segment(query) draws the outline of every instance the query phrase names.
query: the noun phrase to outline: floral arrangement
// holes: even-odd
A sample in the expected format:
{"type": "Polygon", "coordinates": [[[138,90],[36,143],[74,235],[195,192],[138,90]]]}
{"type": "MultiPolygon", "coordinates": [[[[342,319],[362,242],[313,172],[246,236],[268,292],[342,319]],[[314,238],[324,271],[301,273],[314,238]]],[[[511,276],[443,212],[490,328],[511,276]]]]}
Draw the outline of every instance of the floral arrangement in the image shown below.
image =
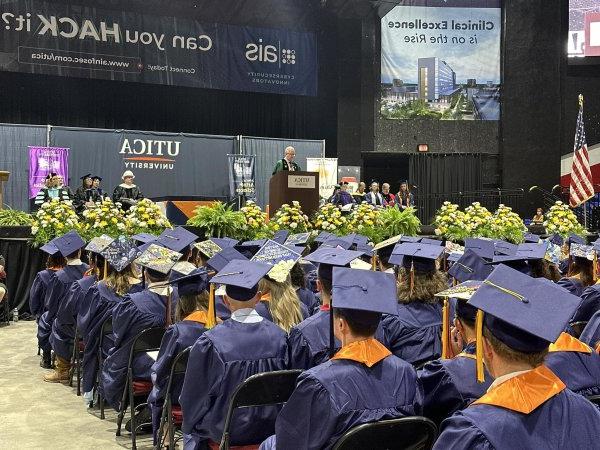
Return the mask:
{"type": "Polygon", "coordinates": [[[361,203],[358,207],[354,209],[350,216],[349,221],[349,226],[351,230],[356,232],[360,232],[366,227],[373,227],[377,225],[379,212],[374,206],[367,203],[361,203]]]}
{"type": "Polygon", "coordinates": [[[448,201],[445,201],[437,212],[434,221],[436,235],[443,236],[452,241],[463,240],[470,235],[465,219],[465,213],[459,209],[459,206],[448,201]]]}
{"type": "Polygon", "coordinates": [[[564,237],[565,237],[571,234],[581,235],[585,235],[585,228],[579,223],[575,214],[569,207],[569,206],[561,201],[557,201],[548,211],[545,218],[544,226],[548,234],[552,234],[557,233],[564,237]]]}
{"type": "Polygon", "coordinates": [[[464,222],[471,237],[494,237],[492,226],[492,221],[493,217],[492,213],[478,202],[475,202],[465,209],[464,222]]]}
{"type": "Polygon", "coordinates": [[[33,217],[32,232],[34,246],[40,246],[45,244],[56,237],[64,234],[72,230],[81,232],[82,228],[79,219],[72,206],[72,202],[68,201],[61,202],[56,198],[48,202],[43,203],[40,208],[33,217]]]}
{"type": "Polygon", "coordinates": [[[246,206],[242,207],[240,211],[243,213],[245,224],[243,228],[246,232],[245,238],[248,240],[254,240],[267,238],[272,236],[271,230],[269,228],[267,222],[267,216],[257,204],[252,201],[247,201],[246,206]]]}
{"type": "Polygon", "coordinates": [[[311,224],[307,215],[303,213],[299,201],[293,201],[292,205],[284,204],[277,210],[270,222],[270,226],[272,230],[277,231],[282,229],[286,229],[293,233],[303,233],[311,230],[311,224]]]}
{"type": "Polygon", "coordinates": [[[269,278],[276,282],[280,283],[284,283],[287,279],[292,269],[295,264],[295,260],[283,260],[285,261],[280,261],[273,266],[267,274],[269,278]]]}
{"type": "Polygon", "coordinates": [[[149,199],[143,199],[130,208],[125,217],[125,222],[127,234],[132,235],[140,233],[148,233],[158,235],[162,233],[167,228],[173,227],[160,209],[157,204],[149,199]]]}
{"type": "Polygon", "coordinates": [[[491,227],[495,238],[506,240],[515,244],[522,243],[524,239],[524,234],[527,229],[525,226],[523,221],[518,214],[514,213],[510,207],[500,204],[493,217],[491,227]]]}
{"type": "Polygon", "coordinates": [[[85,240],[89,240],[95,237],[105,234],[114,238],[125,233],[126,225],[124,214],[122,210],[107,197],[101,201],[95,203],[83,211],[82,232],[82,236],[85,240]]]}
{"type": "Polygon", "coordinates": [[[316,212],[313,219],[313,226],[315,230],[322,231],[326,231],[340,236],[346,234],[348,223],[346,216],[342,215],[341,211],[337,206],[330,203],[327,203],[316,212]]]}
{"type": "Polygon", "coordinates": [[[188,220],[187,225],[197,227],[207,237],[229,237],[240,240],[245,239],[246,230],[244,228],[246,221],[244,214],[240,211],[234,211],[232,207],[227,205],[222,202],[217,201],[207,206],[200,206],[195,209],[194,216],[188,220]]]}

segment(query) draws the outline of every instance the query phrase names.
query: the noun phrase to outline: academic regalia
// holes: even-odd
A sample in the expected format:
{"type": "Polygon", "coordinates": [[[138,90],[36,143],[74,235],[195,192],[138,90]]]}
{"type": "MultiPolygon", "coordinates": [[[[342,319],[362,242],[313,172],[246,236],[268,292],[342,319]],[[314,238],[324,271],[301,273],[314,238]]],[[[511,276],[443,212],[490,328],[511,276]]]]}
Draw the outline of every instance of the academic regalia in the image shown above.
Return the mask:
{"type": "Polygon", "coordinates": [[[494,379],[486,371],[484,383],[478,383],[476,377],[475,344],[471,343],[464,349],[462,353],[451,359],[438,359],[427,363],[417,374],[422,383],[424,392],[423,415],[438,424],[455,412],[464,409],[473,401],[484,395],[494,379]]]}
{"type": "Polygon", "coordinates": [[[124,211],[128,211],[131,207],[134,204],[138,201],[144,198],[144,197],[140,189],[135,185],[128,185],[124,183],[118,185],[114,190],[112,199],[115,203],[119,202],[123,206],[121,206],[124,211]]]}
{"type": "Polygon", "coordinates": [[[57,270],[49,269],[44,269],[36,274],[29,293],[29,305],[31,314],[38,319],[43,314],[45,297],[48,289],[57,270]]]}
{"type": "Polygon", "coordinates": [[[558,268],[560,273],[564,276],[566,276],[568,272],[569,263],[569,259],[568,258],[560,261],[559,266],[558,268]]]}
{"type": "MultiPolygon", "coordinates": [[[[200,335],[206,331],[206,313],[202,311],[197,311],[187,317],[182,321],[171,325],[166,331],[162,341],[158,356],[151,369],[151,376],[153,383],[153,388],[148,398],[148,403],[152,413],[152,420],[154,436],[156,438],[160,422],[161,414],[172,364],[176,356],[182,351],[195,344],[200,335]]],[[[173,382],[172,393],[173,402],[177,403],[180,395],[183,383],[183,375],[178,375],[173,382]]]]}
{"type": "Polygon", "coordinates": [[[562,277],[557,283],[557,285],[562,287],[568,291],[572,294],[580,297],[585,289],[582,282],[578,278],[574,278],[562,277]]]}
{"type": "Polygon", "coordinates": [[[61,303],[58,308],[57,314],[52,326],[52,332],[49,339],[53,350],[56,354],[64,359],[70,360],[73,351],[72,347],[74,342],[75,334],[76,319],[79,308],[79,304],[81,300],[96,281],[96,275],[87,275],[71,284],[68,292],[61,303]]]}
{"type": "Polygon", "coordinates": [[[296,292],[301,303],[305,305],[308,311],[312,314],[312,310],[313,311],[319,306],[319,302],[316,298],[314,293],[308,289],[304,288],[297,288],[296,292]]]}
{"type": "Polygon", "coordinates": [[[600,394],[600,356],[596,353],[586,344],[566,333],[562,333],[558,340],[550,346],[549,353],[545,360],[544,364],[565,383],[568,389],[585,397],[600,394]]]}
{"type": "Polygon", "coordinates": [[[596,312],[600,310],[600,284],[595,284],[584,289],[581,295],[582,301],[574,316],[571,320],[571,322],[588,322],[596,312]]]}
{"type": "Polygon", "coordinates": [[[591,317],[588,323],[584,329],[579,339],[583,342],[595,348],[597,347],[600,340],[600,310],[591,317]]]}
{"type": "MultiPolygon", "coordinates": [[[[301,369],[305,370],[316,366],[329,360],[330,343],[329,328],[330,319],[328,306],[323,308],[291,329],[288,337],[288,341],[290,354],[290,368],[295,369],[301,369]]],[[[336,352],[342,346],[336,339],[336,352]]]]}

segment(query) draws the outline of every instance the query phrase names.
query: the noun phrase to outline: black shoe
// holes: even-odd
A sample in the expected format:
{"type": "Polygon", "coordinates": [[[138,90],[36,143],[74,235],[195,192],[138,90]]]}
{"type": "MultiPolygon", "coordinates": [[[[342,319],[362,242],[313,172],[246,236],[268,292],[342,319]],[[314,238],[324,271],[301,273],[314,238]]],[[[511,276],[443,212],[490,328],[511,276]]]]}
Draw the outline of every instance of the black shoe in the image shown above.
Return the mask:
{"type": "MultiPolygon", "coordinates": [[[[152,418],[150,409],[147,407],[145,407],[139,411],[135,415],[135,421],[137,429],[136,433],[141,435],[144,434],[148,434],[152,433],[152,418]]],[[[125,430],[131,433],[131,418],[125,423],[125,430]]]]}
{"type": "Polygon", "coordinates": [[[51,360],[49,360],[41,359],[40,363],[40,367],[41,367],[45,369],[52,369],[52,365],[51,360]]]}

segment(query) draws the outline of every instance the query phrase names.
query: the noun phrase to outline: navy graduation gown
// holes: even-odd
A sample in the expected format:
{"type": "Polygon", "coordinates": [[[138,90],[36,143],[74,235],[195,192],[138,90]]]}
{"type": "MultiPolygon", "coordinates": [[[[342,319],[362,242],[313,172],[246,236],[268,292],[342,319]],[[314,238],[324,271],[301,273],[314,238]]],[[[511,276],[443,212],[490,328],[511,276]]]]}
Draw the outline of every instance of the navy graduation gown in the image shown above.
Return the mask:
{"type": "Polygon", "coordinates": [[[219,318],[224,321],[225,320],[229,319],[231,315],[231,312],[227,306],[224,302],[222,296],[215,296],[215,308],[218,319],[219,318]]]}
{"type": "Polygon", "coordinates": [[[399,314],[385,316],[382,321],[383,335],[383,344],[396,356],[416,366],[441,357],[442,306],[438,304],[432,304],[420,302],[399,303],[397,309],[399,314]]]}
{"type": "MultiPolygon", "coordinates": [[[[581,396],[563,388],[559,393],[544,395],[539,401],[532,400],[537,407],[528,413],[490,404],[473,404],[462,411],[456,413],[442,423],[440,435],[434,446],[434,450],[489,449],[547,449],[578,450],[592,448],[597,441],[600,424],[600,413],[594,405],[581,396]]],[[[541,389],[535,389],[536,394],[551,391],[552,385],[541,389]]],[[[513,404],[524,405],[523,397],[511,400],[513,404]]],[[[502,388],[510,379],[493,390],[502,388]]],[[[525,389],[520,392],[525,394],[529,391],[525,389]]]]}
{"type": "Polygon", "coordinates": [[[51,278],[51,282],[47,289],[44,301],[44,307],[45,311],[40,318],[38,322],[38,344],[43,350],[47,351],[51,350],[49,339],[52,330],[52,326],[60,305],[67,293],[72,283],[79,279],[81,279],[89,268],[87,264],[79,265],[68,265],[56,272],[55,276],[51,278]]]}
{"type": "MultiPolygon", "coordinates": [[[[256,312],[262,317],[272,322],[273,322],[273,318],[269,308],[268,301],[261,301],[257,303],[255,308],[256,312]]],[[[302,303],[300,303],[300,308],[303,321],[311,315],[309,311],[306,306],[302,303]]]]}
{"type": "MultiPolygon", "coordinates": [[[[290,365],[292,369],[301,369],[305,370],[316,366],[329,360],[330,319],[328,310],[320,310],[291,329],[288,337],[290,356],[290,365]]],[[[336,353],[342,345],[336,338],[336,353]]]]}
{"type": "Polygon", "coordinates": [[[596,284],[585,288],[581,295],[582,301],[572,319],[571,322],[589,321],[596,311],[600,311],[600,284],[596,284]]]}
{"type": "MultiPolygon", "coordinates": [[[[231,396],[238,385],[253,374],[287,369],[287,345],[285,332],[268,320],[263,320],[256,323],[243,323],[230,319],[202,334],[191,349],[186,373],[180,399],[183,415],[183,423],[182,430],[196,443],[208,440],[219,442],[222,436],[225,419],[231,396]]],[[[239,408],[234,414],[231,427],[231,445],[255,444],[259,443],[274,432],[274,426],[279,407],[239,408]]],[[[195,446],[186,444],[186,450],[195,446]]]]}
{"type": "Polygon", "coordinates": [[[585,288],[580,280],[576,278],[563,277],[556,283],[560,286],[566,289],[572,294],[577,296],[581,296],[585,288]]]}
{"type": "Polygon", "coordinates": [[[468,345],[461,354],[451,359],[440,359],[429,362],[417,374],[423,385],[424,396],[423,415],[438,424],[458,410],[462,410],[475,400],[484,395],[494,379],[486,370],[484,383],[478,383],[476,379],[475,343],[468,345]]]}
{"type": "Polygon", "coordinates": [[[307,307],[308,312],[312,314],[312,311],[319,307],[319,302],[316,297],[314,293],[308,289],[304,288],[297,288],[296,292],[301,303],[307,307]]]}
{"type": "MultiPolygon", "coordinates": [[[[110,349],[107,357],[104,361],[101,374],[100,387],[107,402],[117,410],[119,409],[122,394],[126,381],[129,356],[134,337],[146,328],[165,326],[166,297],[147,290],[127,296],[114,307],[112,318],[114,346],[110,349]]],[[[150,379],[152,365],[154,361],[146,354],[139,354],[132,363],[133,375],[134,379],[150,379]]]]}
{"type": "Polygon", "coordinates": [[[594,348],[597,346],[600,341],[600,310],[591,317],[588,323],[584,329],[580,337],[580,340],[594,348]]]}
{"type": "Polygon", "coordinates": [[[56,317],[52,326],[52,332],[50,336],[50,343],[55,353],[64,359],[70,359],[72,355],[72,348],[75,335],[75,327],[77,314],[81,300],[96,281],[96,275],[92,276],[86,276],[72,283],[66,296],[59,306],[56,317]]]}
{"type": "Polygon", "coordinates": [[[44,311],[44,302],[48,287],[56,273],[56,270],[46,269],[37,273],[32,284],[29,295],[29,305],[31,314],[37,318],[41,316],[44,311]]]}
{"type": "MultiPolygon", "coordinates": [[[[195,343],[202,333],[206,331],[204,324],[193,320],[184,319],[183,321],[174,324],[167,329],[162,340],[158,356],[151,369],[151,376],[153,383],[153,389],[149,395],[148,400],[152,413],[153,432],[155,439],[157,434],[168,383],[168,381],[173,361],[178,354],[195,343]]],[[[173,403],[177,403],[180,395],[183,383],[183,376],[178,374],[173,381],[172,390],[172,399],[173,403]]]]}
{"type": "Polygon", "coordinates": [[[346,431],[361,424],[408,416],[422,415],[422,388],[413,367],[391,354],[371,367],[357,361],[344,359],[332,360],[303,372],[299,377],[295,390],[280,412],[276,422],[276,436],[270,438],[261,445],[261,450],[279,449],[292,450],[311,450],[330,449],[346,431]]]}

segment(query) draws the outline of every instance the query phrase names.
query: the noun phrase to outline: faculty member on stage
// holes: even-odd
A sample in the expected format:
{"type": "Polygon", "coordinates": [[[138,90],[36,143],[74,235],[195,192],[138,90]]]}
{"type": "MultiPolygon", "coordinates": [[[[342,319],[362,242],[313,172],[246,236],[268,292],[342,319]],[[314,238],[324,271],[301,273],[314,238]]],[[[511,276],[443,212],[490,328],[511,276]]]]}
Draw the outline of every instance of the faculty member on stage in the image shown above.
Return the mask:
{"type": "Polygon", "coordinates": [[[301,170],[300,166],[296,163],[294,161],[296,154],[294,147],[289,146],[285,149],[284,158],[278,161],[272,173],[274,176],[277,172],[284,171],[299,171],[301,170]]]}

